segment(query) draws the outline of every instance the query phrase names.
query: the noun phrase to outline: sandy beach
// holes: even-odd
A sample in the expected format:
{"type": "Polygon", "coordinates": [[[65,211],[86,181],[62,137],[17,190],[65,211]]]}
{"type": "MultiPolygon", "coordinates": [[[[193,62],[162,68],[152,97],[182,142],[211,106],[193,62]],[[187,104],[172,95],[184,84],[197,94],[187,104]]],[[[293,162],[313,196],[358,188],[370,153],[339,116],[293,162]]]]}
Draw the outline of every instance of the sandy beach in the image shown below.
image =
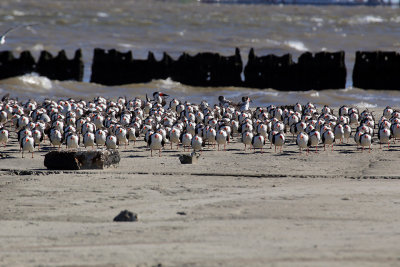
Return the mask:
{"type": "Polygon", "coordinates": [[[348,144],[335,145],[333,151],[319,147],[319,153],[300,153],[290,134],[282,153],[276,153],[266,145],[264,153],[249,151],[235,138],[223,152],[207,146],[196,165],[182,165],[177,158],[184,150],[166,145],[160,158],[157,152],[152,158],[143,140],[120,149],[121,161],[118,167],[103,170],[49,171],[43,165],[44,155],[50,150],[48,141],[32,160],[29,153],[22,160],[14,135],[7,147],[0,150],[6,157],[0,160],[0,221],[0,265],[5,266],[257,266],[393,266],[400,264],[399,233],[400,208],[399,185],[400,143],[381,149],[376,141],[370,153],[357,148],[352,137],[348,144]],[[113,218],[124,209],[137,213],[139,221],[126,223],[113,222],[113,218]]]}

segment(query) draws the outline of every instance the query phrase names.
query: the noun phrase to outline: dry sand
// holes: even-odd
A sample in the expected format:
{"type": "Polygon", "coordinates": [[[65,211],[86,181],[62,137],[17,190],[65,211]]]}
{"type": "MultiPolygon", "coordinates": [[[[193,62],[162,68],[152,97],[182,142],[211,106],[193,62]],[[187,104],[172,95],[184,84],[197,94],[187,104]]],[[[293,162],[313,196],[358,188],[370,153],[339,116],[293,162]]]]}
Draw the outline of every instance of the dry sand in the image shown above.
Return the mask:
{"type": "Polygon", "coordinates": [[[94,266],[152,266],[160,264],[165,266],[400,266],[400,179],[400,142],[389,148],[379,149],[379,144],[375,143],[371,152],[358,150],[351,138],[350,144],[336,145],[333,151],[320,149],[320,153],[300,154],[290,136],[283,153],[276,153],[267,146],[264,154],[243,150],[243,145],[235,141],[228,145],[226,152],[206,148],[196,165],[181,165],[177,157],[184,151],[167,146],[161,157],[151,157],[143,141],[120,150],[122,158],[118,167],[99,171],[47,171],[42,164],[48,145],[31,160],[29,153],[22,160],[15,139],[3,150],[10,157],[0,160],[0,265],[5,266],[94,266]],[[120,223],[113,222],[113,218],[123,209],[137,212],[139,222],[120,223]]]}

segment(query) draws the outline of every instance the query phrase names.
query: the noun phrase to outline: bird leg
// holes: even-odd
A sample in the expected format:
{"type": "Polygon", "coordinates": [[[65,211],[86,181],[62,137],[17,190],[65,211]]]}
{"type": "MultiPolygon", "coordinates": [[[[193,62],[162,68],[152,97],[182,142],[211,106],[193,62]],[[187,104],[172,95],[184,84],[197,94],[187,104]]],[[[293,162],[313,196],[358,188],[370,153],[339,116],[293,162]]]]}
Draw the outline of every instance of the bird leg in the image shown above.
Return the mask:
{"type": "Polygon", "coordinates": [[[159,149],[159,157],[161,157],[161,149],[159,149]]]}
{"type": "Polygon", "coordinates": [[[152,149],[151,152],[151,157],[153,157],[152,153],[152,149]]]}

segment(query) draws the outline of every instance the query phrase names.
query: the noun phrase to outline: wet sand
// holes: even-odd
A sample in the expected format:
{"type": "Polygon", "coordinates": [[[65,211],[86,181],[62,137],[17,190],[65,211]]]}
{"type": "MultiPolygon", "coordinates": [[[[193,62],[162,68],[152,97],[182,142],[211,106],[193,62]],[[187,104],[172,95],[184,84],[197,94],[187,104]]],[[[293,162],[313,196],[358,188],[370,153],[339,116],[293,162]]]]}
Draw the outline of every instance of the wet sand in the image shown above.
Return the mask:
{"type": "Polygon", "coordinates": [[[103,170],[61,171],[47,171],[43,165],[44,156],[49,150],[48,143],[31,159],[28,153],[22,160],[15,139],[5,148],[0,149],[8,157],[0,160],[0,265],[5,266],[111,266],[153,266],[159,264],[171,266],[378,266],[400,264],[399,234],[400,206],[399,187],[400,142],[380,150],[378,143],[373,144],[371,153],[357,149],[352,138],[348,144],[334,145],[334,151],[319,146],[319,153],[300,154],[290,135],[282,153],[276,153],[266,145],[264,153],[243,150],[244,146],[235,139],[227,147],[227,151],[217,151],[213,148],[206,148],[196,165],[181,165],[177,157],[184,151],[167,145],[161,156],[151,157],[143,141],[120,148],[121,161],[118,167],[103,170]],[[139,222],[125,223],[113,222],[113,218],[125,208],[138,214],[139,222]]]}

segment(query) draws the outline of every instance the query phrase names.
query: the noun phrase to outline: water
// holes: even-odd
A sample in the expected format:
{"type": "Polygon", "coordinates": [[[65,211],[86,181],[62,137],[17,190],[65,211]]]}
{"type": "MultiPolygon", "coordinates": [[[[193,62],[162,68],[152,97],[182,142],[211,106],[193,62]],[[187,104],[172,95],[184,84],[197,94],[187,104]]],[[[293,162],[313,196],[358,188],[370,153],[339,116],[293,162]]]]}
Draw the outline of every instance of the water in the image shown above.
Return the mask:
{"type": "Polygon", "coordinates": [[[42,23],[30,29],[18,29],[10,34],[1,50],[11,50],[18,54],[24,50],[30,50],[36,58],[44,48],[54,54],[63,48],[71,58],[76,49],[82,48],[85,66],[84,82],[65,82],[51,81],[44,77],[29,75],[0,81],[0,95],[7,92],[22,99],[52,97],[63,97],[90,98],[101,95],[112,98],[122,95],[129,97],[147,94],[160,89],[178,98],[196,102],[207,98],[212,104],[216,102],[218,95],[223,94],[237,101],[245,94],[254,99],[255,105],[304,103],[310,101],[320,104],[339,105],[344,104],[357,105],[361,107],[382,107],[388,105],[396,106],[400,99],[400,92],[379,90],[363,90],[352,88],[351,75],[356,50],[376,50],[397,51],[400,45],[400,13],[398,8],[385,6],[372,7],[362,6],[305,6],[221,4],[209,4],[196,1],[154,1],[144,0],[132,1],[124,0],[112,1],[108,0],[68,1],[40,0],[3,0],[0,4],[0,31],[19,24],[42,23]],[[192,54],[208,51],[220,53],[224,55],[233,55],[235,47],[240,48],[243,61],[246,65],[248,51],[253,47],[258,55],[291,53],[295,61],[300,54],[306,51],[316,52],[345,50],[346,54],[346,62],[348,73],[347,89],[299,92],[281,92],[271,89],[262,90],[243,88],[207,88],[186,86],[169,80],[148,83],[109,87],[89,83],[91,61],[95,47],[125,51],[132,50],[134,58],[146,59],[148,51],[153,51],[160,60],[164,51],[176,59],[183,51],[192,54]]]}

